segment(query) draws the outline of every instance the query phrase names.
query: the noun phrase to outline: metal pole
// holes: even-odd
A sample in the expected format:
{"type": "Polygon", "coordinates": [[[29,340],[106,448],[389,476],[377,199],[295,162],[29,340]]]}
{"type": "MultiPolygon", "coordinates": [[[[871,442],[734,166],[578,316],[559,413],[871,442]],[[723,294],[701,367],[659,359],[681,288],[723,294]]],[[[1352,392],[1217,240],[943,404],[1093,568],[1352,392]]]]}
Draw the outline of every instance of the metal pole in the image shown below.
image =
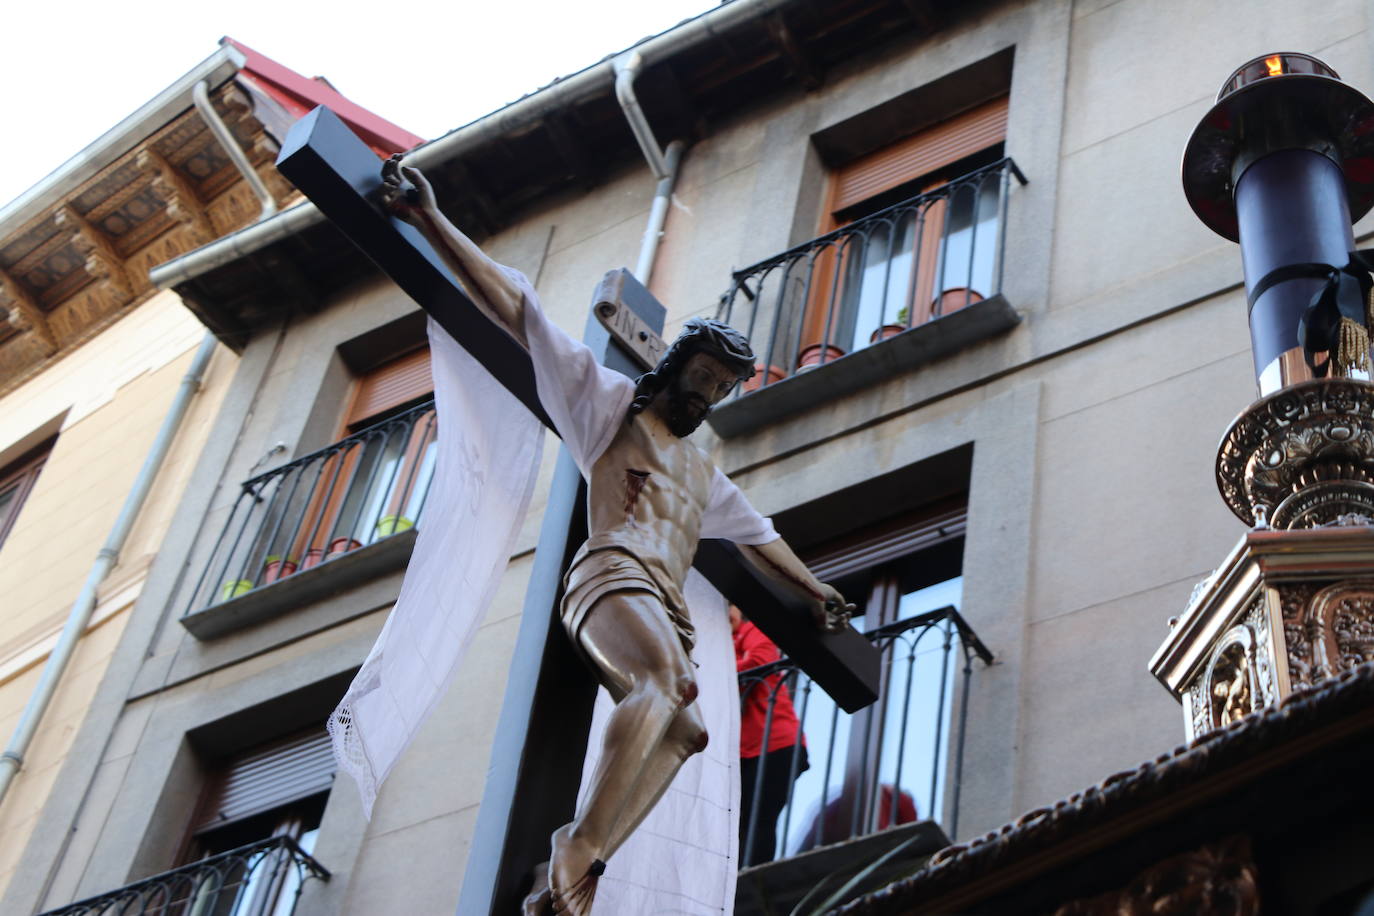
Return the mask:
{"type": "Polygon", "coordinates": [[[0,798],[2,802],[31,742],[94,611],[99,586],[116,562],[125,541],[151,489],[162,463],[170,449],[217,344],[216,337],[207,333],[197,351],[105,543],[100,550],[72,607],[62,632],[45,665],[39,681],[24,710],[6,749],[0,756],[0,798]]]}

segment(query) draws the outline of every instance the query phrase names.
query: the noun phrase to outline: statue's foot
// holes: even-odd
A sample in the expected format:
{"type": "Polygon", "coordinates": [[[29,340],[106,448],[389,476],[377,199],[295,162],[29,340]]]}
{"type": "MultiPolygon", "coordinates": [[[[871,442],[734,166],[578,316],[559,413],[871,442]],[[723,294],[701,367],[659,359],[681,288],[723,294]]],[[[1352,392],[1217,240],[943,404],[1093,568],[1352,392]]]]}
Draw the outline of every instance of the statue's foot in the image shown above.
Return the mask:
{"type": "Polygon", "coordinates": [[[552,855],[548,871],[551,903],[553,912],[562,916],[585,916],[590,913],[599,878],[605,869],[605,863],[596,857],[595,851],[587,844],[572,837],[571,824],[557,829],[552,838],[552,855]]]}
{"type": "Polygon", "coordinates": [[[523,916],[546,916],[550,912],[551,900],[551,895],[549,883],[549,862],[542,862],[534,867],[532,887],[530,892],[523,902],[521,912],[523,916]]]}

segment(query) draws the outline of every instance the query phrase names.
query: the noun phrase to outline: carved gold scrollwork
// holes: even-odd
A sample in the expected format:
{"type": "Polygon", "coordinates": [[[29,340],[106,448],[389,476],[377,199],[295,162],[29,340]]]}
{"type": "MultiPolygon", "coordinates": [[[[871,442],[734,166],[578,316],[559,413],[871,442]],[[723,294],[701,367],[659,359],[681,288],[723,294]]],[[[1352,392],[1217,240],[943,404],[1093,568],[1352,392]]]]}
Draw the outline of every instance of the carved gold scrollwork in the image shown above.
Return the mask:
{"type": "Polygon", "coordinates": [[[1328,678],[1374,659],[1374,578],[1339,582],[1324,589],[1313,597],[1303,617],[1303,630],[1310,647],[1312,681],[1328,678]]]}
{"type": "Polygon", "coordinates": [[[1250,525],[1263,518],[1275,528],[1310,528],[1326,525],[1353,513],[1374,517],[1374,384],[1354,379],[1319,379],[1292,386],[1255,403],[1234,421],[1223,440],[1217,457],[1217,482],[1223,497],[1234,513],[1250,525]]]}
{"type": "Polygon", "coordinates": [[[1054,910],[1054,916],[1195,916],[1199,914],[1227,914],[1231,916],[1257,916],[1261,911],[1260,889],[1249,837],[1237,835],[1189,852],[1167,858],[1145,869],[1125,888],[1088,899],[1069,902],[1054,910]]]}

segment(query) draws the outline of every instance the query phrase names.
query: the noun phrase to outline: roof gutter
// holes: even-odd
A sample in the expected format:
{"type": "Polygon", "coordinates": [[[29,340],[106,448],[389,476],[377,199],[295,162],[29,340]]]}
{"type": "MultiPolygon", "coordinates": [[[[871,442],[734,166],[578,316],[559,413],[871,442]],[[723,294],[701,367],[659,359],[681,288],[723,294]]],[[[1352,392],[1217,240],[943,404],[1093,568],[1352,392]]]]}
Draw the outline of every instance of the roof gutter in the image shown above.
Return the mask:
{"type": "MultiPolygon", "coordinates": [[[[613,88],[616,82],[615,61],[606,59],[553,83],[479,119],[415,149],[407,155],[407,164],[424,169],[437,166],[510,132],[528,126],[551,113],[598,92],[613,88]]],[[[322,214],[308,201],[150,270],[150,279],[160,289],[179,285],[325,220],[322,214]]],[[[715,40],[716,34],[790,4],[793,0],[731,0],[633,46],[645,66],[660,62],[685,50],[715,40]]]]}
{"type": "Polygon", "coordinates": [[[132,149],[151,133],[169,122],[192,105],[192,88],[203,81],[215,88],[233,77],[244,64],[246,58],[233,46],[223,46],[195,67],[18,197],[0,209],[0,236],[8,236],[47,210],[54,199],[63,199],[104,168],[132,149]]]}

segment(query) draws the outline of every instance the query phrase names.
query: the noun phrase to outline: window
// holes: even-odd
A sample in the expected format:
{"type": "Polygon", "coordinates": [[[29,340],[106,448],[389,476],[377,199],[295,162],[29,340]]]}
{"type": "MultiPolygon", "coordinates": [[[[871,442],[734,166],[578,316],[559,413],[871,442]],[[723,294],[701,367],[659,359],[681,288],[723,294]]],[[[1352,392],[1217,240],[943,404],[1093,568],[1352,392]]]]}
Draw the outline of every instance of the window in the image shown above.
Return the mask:
{"type": "Polygon", "coordinates": [[[337,428],[337,442],[245,481],[192,594],[186,614],[193,615],[367,546],[418,527],[435,470],[437,423],[431,391],[428,349],[414,349],[360,376],[337,428]]]}
{"type": "MultiPolygon", "coordinates": [[[[853,716],[844,715],[822,691],[813,690],[806,677],[794,671],[785,676],[805,740],[807,769],[785,754],[762,765],[794,766],[800,770],[775,824],[776,848],[753,862],[785,857],[915,820],[944,820],[944,800],[951,745],[950,723],[955,678],[968,650],[957,614],[961,593],[961,564],[966,512],[961,498],[911,517],[873,529],[821,550],[808,561],[819,577],[835,584],[861,608],[853,626],[870,636],[883,652],[881,699],[875,705],[853,716]]],[[[742,690],[771,689],[768,682],[741,676],[742,690]]]]}
{"type": "MultiPolygon", "coordinates": [[[[230,757],[213,767],[192,820],[189,839],[181,862],[189,863],[230,852],[267,839],[292,840],[307,856],[312,853],[335,771],[328,733],[322,725],[230,757]]],[[[293,910],[304,872],[295,866],[289,849],[281,845],[268,845],[260,850],[225,859],[215,881],[203,881],[186,893],[187,913],[205,914],[283,916],[293,910]]]]}
{"type": "Polygon", "coordinates": [[[49,441],[32,450],[8,466],[0,470],[0,548],[4,544],[20,511],[41,471],[51,450],[53,440],[49,441]]]}
{"type": "Polygon", "coordinates": [[[425,346],[388,362],[361,376],[339,429],[340,448],[323,461],[290,553],[305,557],[307,566],[416,526],[434,472],[436,427],[432,404],[432,386],[429,349],[425,346]]]}
{"type": "Polygon", "coordinates": [[[1000,174],[978,172],[1002,160],[1008,109],[1005,95],[857,159],[832,171],[820,235],[835,234],[835,243],[817,253],[814,285],[808,298],[803,345],[827,344],[838,349],[831,357],[868,346],[901,329],[913,327],[993,294],[999,217],[1000,174]]]}

